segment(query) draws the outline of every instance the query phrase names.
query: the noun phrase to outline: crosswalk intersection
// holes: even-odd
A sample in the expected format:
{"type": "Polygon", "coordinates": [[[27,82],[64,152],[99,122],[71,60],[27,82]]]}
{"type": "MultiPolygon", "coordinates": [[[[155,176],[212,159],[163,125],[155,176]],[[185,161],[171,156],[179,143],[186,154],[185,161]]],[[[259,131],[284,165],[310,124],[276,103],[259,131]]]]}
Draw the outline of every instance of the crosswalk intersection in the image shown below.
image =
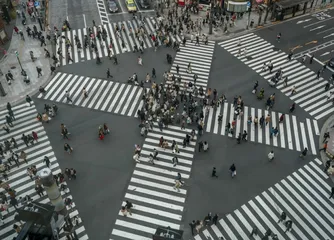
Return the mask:
{"type": "MultiPolygon", "coordinates": [[[[112,39],[112,54],[119,54],[134,51],[134,46],[140,47],[139,42],[135,34],[135,29],[139,29],[141,25],[140,21],[136,19],[132,19],[132,20],[117,22],[106,24],[102,26],[107,32],[108,37],[106,42],[102,41],[97,41],[97,46],[99,57],[108,57],[108,45],[109,47],[112,39]],[[116,25],[120,29],[122,29],[122,24],[124,24],[125,31],[120,31],[120,37],[116,33],[116,25]],[[124,43],[125,47],[122,46],[122,40],[124,43]]],[[[83,42],[85,38],[85,35],[89,35],[88,28],[82,28],[84,29],[79,29],[67,31],[62,33],[62,37],[57,38],[57,50],[59,47],[62,51],[64,58],[61,59],[60,63],[62,66],[75,63],[89,60],[96,59],[96,53],[88,48],[84,49],[83,46],[83,42]],[[65,55],[66,51],[66,45],[64,39],[64,37],[69,39],[73,46],[69,48],[70,55],[74,62],[68,62],[65,55]],[[79,51],[75,43],[75,35],[79,38],[83,49],[79,51]]],[[[144,43],[143,47],[144,49],[153,47],[155,45],[149,35],[156,32],[155,24],[157,23],[156,18],[152,17],[147,17],[142,21],[146,24],[142,25],[148,35],[141,38],[144,43]]],[[[169,37],[174,41],[181,41],[181,37],[177,35],[175,36],[170,32],[169,37]]],[[[97,27],[93,27],[96,36],[97,31],[98,31],[97,27]]]]}
{"type": "Polygon", "coordinates": [[[243,134],[244,130],[248,133],[247,140],[251,142],[263,143],[264,144],[276,147],[286,148],[293,150],[302,151],[306,146],[315,156],[317,154],[315,139],[316,135],[319,135],[319,128],[316,120],[306,119],[306,122],[299,122],[296,116],[285,114],[283,122],[279,123],[279,119],[282,113],[260,109],[256,109],[252,107],[244,106],[243,112],[243,116],[241,117],[236,116],[233,104],[225,102],[215,109],[211,107],[205,117],[205,124],[204,129],[208,132],[221,135],[226,135],[232,137],[237,137],[239,133],[243,134]],[[261,118],[261,116],[267,117],[269,113],[270,117],[270,122],[263,128],[254,124],[255,117],[261,118]],[[225,127],[229,122],[231,125],[234,118],[236,123],[234,134],[233,136],[226,131],[225,127]],[[278,127],[279,132],[277,136],[270,137],[270,131],[272,127],[278,127]],[[218,117],[221,113],[222,117],[222,121],[219,124],[218,117]],[[251,123],[248,122],[250,115],[251,117],[251,123]]]}
{"type": "MultiPolygon", "coordinates": [[[[210,70],[212,62],[215,45],[215,41],[208,41],[207,45],[201,42],[200,45],[196,45],[195,42],[188,40],[184,46],[180,43],[180,51],[176,54],[170,73],[175,75],[176,79],[181,76],[180,90],[189,89],[186,85],[190,82],[194,84],[194,74],[196,74],[198,78],[197,77],[196,84],[197,88],[203,88],[205,94],[209,78],[210,70]],[[189,63],[191,63],[191,67],[192,73],[187,72],[189,63]],[[177,71],[177,66],[179,66],[179,74],[177,71]]],[[[171,78],[169,78],[166,83],[166,84],[170,85],[174,84],[171,78]]]]}
{"type": "Polygon", "coordinates": [[[169,226],[174,229],[181,229],[182,214],[184,210],[187,193],[187,179],[189,179],[195,150],[196,141],[196,137],[183,149],[183,140],[188,132],[189,135],[192,129],[181,130],[180,127],[169,125],[167,129],[160,130],[157,124],[154,124],[152,132],[151,130],[145,139],[141,152],[140,163],[136,163],[136,165],[124,198],[122,205],[124,207],[126,199],[133,203],[132,215],[123,216],[120,211],[111,234],[110,239],[150,240],[155,232],[158,226],[165,227],[169,226]],[[177,191],[173,188],[177,173],[181,173],[182,180],[186,183],[177,191]],[[155,160],[153,165],[148,162],[150,153],[153,153],[155,148],[159,153],[157,157],[160,160],[155,160]],[[169,143],[169,147],[165,150],[159,147],[159,141],[162,136],[169,143]],[[179,147],[179,153],[173,153],[170,147],[173,140],[175,140],[179,147]],[[178,156],[178,164],[173,167],[172,158],[178,156]]]}
{"type": "MultiPolygon", "coordinates": [[[[43,162],[44,156],[48,156],[50,160],[51,164],[50,168],[55,175],[61,172],[61,168],[57,162],[57,160],[42,124],[36,120],[37,112],[34,104],[30,107],[26,103],[11,107],[13,111],[16,119],[13,123],[14,127],[10,128],[10,132],[7,133],[1,129],[0,136],[0,142],[9,141],[12,137],[17,141],[18,149],[14,148],[13,151],[19,155],[22,150],[27,154],[27,158],[28,164],[24,163],[23,160],[20,160],[20,167],[12,166],[10,172],[7,172],[9,180],[6,182],[16,191],[17,199],[21,197],[23,198],[28,195],[35,201],[46,204],[51,202],[46,195],[39,197],[35,190],[35,182],[31,180],[27,173],[27,168],[35,165],[38,170],[45,168],[47,166],[43,162]],[[31,134],[34,130],[38,135],[38,142],[31,146],[27,147],[21,139],[22,134],[31,134]]],[[[14,219],[15,211],[14,207],[11,206],[7,215],[3,211],[2,213],[5,217],[2,225],[0,222],[0,239],[13,239],[17,234],[13,228],[13,226],[16,222],[14,219]]],[[[80,240],[87,240],[88,238],[84,226],[74,202],[73,202],[72,207],[67,207],[71,218],[78,217],[79,223],[76,227],[76,232],[80,240]]],[[[0,125],[5,124],[5,116],[8,114],[6,109],[0,112],[0,125]]],[[[69,188],[61,192],[63,199],[72,197],[69,188]]],[[[60,240],[65,240],[66,238],[62,229],[60,235],[60,240]]],[[[2,161],[10,156],[8,152],[2,161]]],[[[0,188],[0,192],[5,192],[5,190],[0,188]]],[[[5,195],[9,198],[8,194],[5,195]]],[[[18,205],[20,207],[22,203],[18,205]]]]}
{"type": "Polygon", "coordinates": [[[142,108],[143,104],[142,97],[144,91],[141,87],[133,85],[94,78],[93,78],[58,72],[48,84],[45,88],[47,92],[44,95],[39,93],[38,98],[49,100],[54,102],[69,103],[65,95],[66,91],[69,90],[71,99],[74,106],[86,107],[92,109],[114,113],[129,116],[135,116],[138,110],[142,108]],[[82,91],[84,86],[89,94],[87,98],[84,97],[82,91]]]}
{"type": "Polygon", "coordinates": [[[317,79],[317,74],[295,59],[288,61],[288,55],[276,48],[270,43],[253,33],[250,33],[236,38],[218,43],[222,47],[230,53],[235,56],[255,71],[269,82],[278,69],[282,68],[283,72],[283,78],[288,76],[288,86],[285,86],[283,80],[279,81],[276,87],[287,96],[317,120],[322,118],[334,112],[333,103],[328,99],[328,93],[334,89],[332,85],[328,91],[325,90],[326,79],[321,78],[317,79]],[[273,65],[272,74],[268,71],[262,71],[263,64],[269,62],[270,60],[273,65]],[[294,85],[296,88],[296,93],[291,95],[291,90],[294,85]]]}
{"type": "Polygon", "coordinates": [[[325,174],[321,168],[322,163],[318,158],[310,162],[257,196],[236,210],[220,219],[217,225],[213,225],[201,230],[199,234],[194,237],[195,240],[210,239],[219,239],[222,237],[227,240],[252,239],[261,240],[268,228],[274,233],[278,235],[279,240],[289,239],[294,240],[303,240],[308,239],[317,240],[334,239],[334,233],[333,229],[334,225],[332,212],[334,205],[333,199],[329,199],[331,189],[329,177],[325,174]],[[285,233],[286,228],[283,223],[278,223],[279,217],[283,210],[287,215],[287,220],[291,219],[293,223],[292,230],[285,233]],[[254,225],[258,228],[259,232],[258,236],[249,237],[254,225]]]}

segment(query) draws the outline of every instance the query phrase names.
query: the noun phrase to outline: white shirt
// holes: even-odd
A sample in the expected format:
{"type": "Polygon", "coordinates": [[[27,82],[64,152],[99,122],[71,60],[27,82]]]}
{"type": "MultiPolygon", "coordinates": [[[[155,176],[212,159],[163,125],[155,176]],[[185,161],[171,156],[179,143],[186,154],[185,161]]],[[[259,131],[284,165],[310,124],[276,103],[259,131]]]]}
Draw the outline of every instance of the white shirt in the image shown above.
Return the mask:
{"type": "Polygon", "coordinates": [[[270,159],[273,159],[274,157],[274,153],[270,152],[268,155],[269,160],[270,159]]]}

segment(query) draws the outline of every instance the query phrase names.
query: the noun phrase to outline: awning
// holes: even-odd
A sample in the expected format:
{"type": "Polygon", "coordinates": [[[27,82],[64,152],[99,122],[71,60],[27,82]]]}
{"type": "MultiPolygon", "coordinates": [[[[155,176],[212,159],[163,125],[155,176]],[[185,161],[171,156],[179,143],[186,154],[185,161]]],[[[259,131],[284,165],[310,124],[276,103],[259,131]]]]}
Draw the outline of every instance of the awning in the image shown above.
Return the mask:
{"type": "Polygon", "coordinates": [[[294,6],[308,2],[312,1],[310,0],[282,0],[278,2],[275,2],[276,5],[283,9],[289,8],[294,6]]]}

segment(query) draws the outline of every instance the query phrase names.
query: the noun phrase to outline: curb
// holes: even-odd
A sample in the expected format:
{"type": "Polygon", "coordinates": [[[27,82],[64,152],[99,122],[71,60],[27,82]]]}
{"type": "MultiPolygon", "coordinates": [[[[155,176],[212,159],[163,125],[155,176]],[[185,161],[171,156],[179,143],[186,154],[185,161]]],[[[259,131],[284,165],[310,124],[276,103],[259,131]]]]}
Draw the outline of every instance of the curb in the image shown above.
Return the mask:
{"type": "MultiPolygon", "coordinates": [[[[323,126],[320,131],[319,144],[319,146],[322,146],[323,144],[323,139],[324,133],[329,131],[334,124],[334,114],[327,119],[323,125],[323,126]]],[[[326,150],[326,154],[325,152],[321,152],[319,153],[321,158],[321,161],[323,162],[324,166],[325,164],[328,159],[333,157],[333,155],[327,151],[326,150]]],[[[333,183],[334,181],[334,177],[333,175],[329,177],[332,181],[333,183]]]]}

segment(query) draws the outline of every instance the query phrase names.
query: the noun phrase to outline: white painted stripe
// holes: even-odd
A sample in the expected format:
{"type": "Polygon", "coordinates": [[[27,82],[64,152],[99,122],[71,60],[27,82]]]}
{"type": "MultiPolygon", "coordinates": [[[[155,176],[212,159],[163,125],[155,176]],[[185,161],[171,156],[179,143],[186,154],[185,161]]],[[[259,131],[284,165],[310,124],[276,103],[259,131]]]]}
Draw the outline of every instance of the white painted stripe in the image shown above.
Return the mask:
{"type": "Polygon", "coordinates": [[[262,212],[255,204],[251,199],[248,203],[250,204],[250,205],[259,216],[267,225],[273,232],[277,234],[279,239],[285,239],[276,228],[275,226],[271,224],[271,223],[267,218],[262,212]]]}
{"type": "MultiPolygon", "coordinates": [[[[155,225],[162,226],[170,226],[171,228],[179,230],[180,229],[180,225],[179,224],[175,224],[170,222],[158,219],[145,216],[138,214],[134,214],[132,215],[128,214],[126,218],[150,223],[155,225]]],[[[123,215],[120,210],[119,212],[119,216],[123,216],[123,215]]]]}
{"type": "Polygon", "coordinates": [[[310,118],[309,120],[307,117],[306,121],[308,130],[308,134],[311,147],[311,150],[314,155],[317,155],[317,152],[315,146],[313,134],[312,129],[310,118]]]}
{"type": "MultiPolygon", "coordinates": [[[[222,233],[220,231],[216,225],[214,223],[213,225],[212,223],[211,228],[216,235],[219,239],[223,237],[222,233]]],[[[213,239],[215,239],[214,237],[213,239]]]]}
{"type": "MultiPolygon", "coordinates": [[[[283,122],[279,123],[280,139],[281,147],[284,148],[286,147],[285,143],[285,139],[284,126],[286,120],[286,116],[284,116],[284,118],[283,122]]],[[[278,114],[279,116],[283,114],[281,113],[278,114]]]]}
{"type": "MultiPolygon", "coordinates": [[[[265,124],[264,130],[265,129],[266,144],[269,145],[270,145],[270,126],[269,122],[268,124],[266,124],[266,120],[264,124],[265,124]]],[[[265,112],[265,119],[268,115],[269,113],[266,109],[265,112]]]]}
{"type": "MultiPolygon", "coordinates": [[[[276,211],[279,215],[285,210],[282,210],[276,202],[269,196],[267,192],[263,192],[262,194],[265,199],[267,199],[267,200],[276,211]]],[[[296,224],[293,227],[292,231],[296,232],[298,236],[299,236],[303,239],[308,239],[304,234],[299,228],[296,224]]],[[[296,239],[292,234],[291,232],[286,232],[286,233],[289,237],[289,238],[294,240],[296,239]]],[[[286,220],[290,220],[290,218],[288,216],[286,220]]],[[[284,203],[283,206],[284,208],[284,203]]]]}
{"type": "Polygon", "coordinates": [[[227,218],[236,230],[237,231],[239,236],[240,236],[244,239],[247,239],[248,237],[244,232],[243,230],[231,215],[229,215],[231,214],[227,215],[227,218]]]}
{"type": "MultiPolygon", "coordinates": [[[[236,124],[235,137],[237,138],[239,134],[241,131],[241,119],[240,115],[236,117],[236,124]]],[[[233,109],[234,111],[234,108],[233,109]]]]}
{"type": "Polygon", "coordinates": [[[113,82],[109,81],[107,85],[103,90],[103,93],[96,105],[95,108],[96,109],[98,109],[102,103],[103,101],[104,103],[101,108],[100,110],[104,111],[106,107],[109,102],[108,97],[109,99],[109,95],[105,101],[104,99],[110,90],[111,89],[112,89],[113,82]]]}
{"type": "Polygon", "coordinates": [[[211,106],[209,109],[209,112],[207,120],[207,126],[206,131],[209,132],[211,131],[211,126],[213,115],[213,109],[211,106]]]}
{"type": "MultiPolygon", "coordinates": [[[[157,182],[148,181],[134,177],[132,177],[130,181],[132,183],[134,183],[147,186],[164,190],[168,191],[175,192],[175,191],[172,186],[156,183],[157,182]]],[[[184,194],[186,194],[186,190],[182,189],[181,188],[179,193],[184,194]]]]}
{"type": "Polygon", "coordinates": [[[184,197],[180,197],[169,194],[167,194],[160,192],[147,189],[131,185],[128,186],[128,191],[132,191],[135,193],[137,192],[142,193],[147,195],[151,195],[156,197],[163,198],[177,202],[185,203],[185,199],[184,197]]]}
{"type": "Polygon", "coordinates": [[[288,145],[290,150],[293,150],[292,135],[290,123],[290,116],[286,114],[285,116],[286,132],[287,130],[288,145]]]}
{"type": "MultiPolygon", "coordinates": [[[[273,128],[278,127],[276,120],[276,113],[272,111],[271,113],[272,127],[273,128]]],[[[272,137],[273,141],[273,144],[276,148],[278,145],[277,137],[274,136],[274,133],[272,137]]],[[[280,131],[278,135],[282,134],[281,133],[280,131]]],[[[270,130],[271,132],[271,129],[269,126],[270,130]]]]}
{"type": "Polygon", "coordinates": [[[254,226],[256,226],[259,230],[261,232],[266,232],[266,230],[262,225],[257,219],[259,218],[257,217],[255,217],[252,212],[248,209],[246,205],[242,205],[241,207],[249,218],[251,219],[254,224],[254,226]]]}
{"type": "MultiPolygon", "coordinates": [[[[235,210],[234,212],[238,218],[240,220],[247,230],[247,235],[249,236],[252,231],[253,228],[252,227],[248,222],[243,216],[240,212],[239,210],[235,210]]],[[[254,234],[253,238],[257,239],[255,240],[260,240],[260,237],[259,236],[255,236],[254,234]]],[[[244,238],[247,239],[247,238],[248,237],[244,238]]]]}
{"type": "MultiPolygon", "coordinates": [[[[303,167],[308,171],[308,172],[307,176],[312,175],[314,179],[315,179],[323,186],[324,190],[325,188],[328,192],[331,188],[324,179],[323,179],[308,166],[307,165],[303,167]]],[[[307,174],[301,169],[298,170],[305,176],[303,177],[305,177],[310,181],[312,181],[308,178],[307,178],[305,174],[307,174]]],[[[328,195],[329,193],[326,194],[328,198],[328,195]]]]}
{"type": "Polygon", "coordinates": [[[238,240],[237,238],[233,233],[229,227],[223,219],[222,219],[220,220],[219,221],[219,222],[223,228],[230,238],[232,240],[238,240]]]}
{"type": "Polygon", "coordinates": [[[309,150],[307,143],[307,141],[306,136],[304,123],[300,122],[300,126],[302,138],[303,144],[303,149],[307,148],[309,150]]]}
{"type": "Polygon", "coordinates": [[[132,240],[151,240],[151,238],[144,237],[142,236],[127,232],[115,229],[113,229],[112,234],[113,235],[120,236],[118,237],[126,238],[132,240]]]}
{"type": "Polygon", "coordinates": [[[320,175],[325,179],[328,179],[329,177],[326,173],[319,168],[314,162],[310,162],[309,165],[312,166],[315,171],[319,173],[317,174],[320,175]]]}
{"type": "Polygon", "coordinates": [[[293,128],[294,132],[294,136],[296,148],[297,151],[301,151],[300,143],[299,139],[298,126],[296,118],[296,116],[292,116],[293,128]]]}
{"type": "MultiPolygon", "coordinates": [[[[328,239],[330,238],[316,223],[302,208],[298,203],[294,201],[291,197],[279,184],[275,184],[275,186],[288,200],[295,208],[295,209],[299,211],[302,216],[312,225],[321,236],[326,238],[328,239]]],[[[319,221],[328,226],[312,208],[308,208],[308,212],[309,210],[319,221]]],[[[298,195],[294,195],[294,197],[298,199],[301,203],[304,203],[303,207],[306,206],[311,207],[298,195]]],[[[283,180],[282,182],[284,183],[285,181],[283,180]]],[[[290,189],[291,190],[292,190],[291,186],[290,189]]],[[[287,185],[284,186],[288,187],[287,185]]],[[[293,191],[293,192],[297,193],[294,191],[293,191]]]]}
{"type": "Polygon", "coordinates": [[[254,109],[252,106],[251,111],[252,122],[250,126],[251,126],[250,129],[250,139],[253,143],[255,140],[255,126],[254,122],[255,116],[255,107],[254,109]]]}
{"type": "Polygon", "coordinates": [[[216,134],[218,133],[219,122],[218,121],[218,117],[221,111],[221,103],[217,108],[216,112],[214,127],[213,133],[216,134]]]}
{"type": "Polygon", "coordinates": [[[248,108],[246,105],[244,108],[243,126],[243,130],[246,130],[247,134],[248,134],[247,139],[248,141],[249,135],[248,130],[248,126],[247,124],[249,115],[248,114],[248,108]]]}
{"type": "Polygon", "coordinates": [[[151,234],[155,234],[156,230],[155,228],[152,228],[142,225],[130,222],[117,219],[115,223],[115,225],[118,225],[122,227],[127,228],[133,229],[139,231],[145,232],[151,234]]]}
{"type": "MultiPolygon", "coordinates": [[[[136,163],[136,168],[144,169],[145,170],[158,173],[158,174],[162,174],[176,177],[178,172],[174,171],[166,170],[168,169],[163,169],[151,166],[138,163],[137,165],[136,163]]],[[[189,178],[189,175],[187,174],[182,174],[182,178],[187,179],[189,178]]]]}
{"type": "Polygon", "coordinates": [[[95,104],[95,102],[99,99],[98,103],[99,102],[103,101],[101,99],[101,95],[100,97],[101,92],[106,90],[105,87],[105,86],[107,83],[107,81],[102,81],[102,84],[98,87],[98,91],[92,96],[90,96],[91,100],[90,98],[90,104],[89,102],[88,108],[92,108],[94,105],[94,109],[98,109],[98,108],[100,104],[95,104]]]}
{"type": "Polygon", "coordinates": [[[262,116],[262,110],[260,109],[258,109],[258,116],[259,122],[257,127],[258,129],[257,128],[258,134],[258,142],[260,143],[264,142],[262,140],[262,129],[260,125],[260,119],[262,116]]]}

